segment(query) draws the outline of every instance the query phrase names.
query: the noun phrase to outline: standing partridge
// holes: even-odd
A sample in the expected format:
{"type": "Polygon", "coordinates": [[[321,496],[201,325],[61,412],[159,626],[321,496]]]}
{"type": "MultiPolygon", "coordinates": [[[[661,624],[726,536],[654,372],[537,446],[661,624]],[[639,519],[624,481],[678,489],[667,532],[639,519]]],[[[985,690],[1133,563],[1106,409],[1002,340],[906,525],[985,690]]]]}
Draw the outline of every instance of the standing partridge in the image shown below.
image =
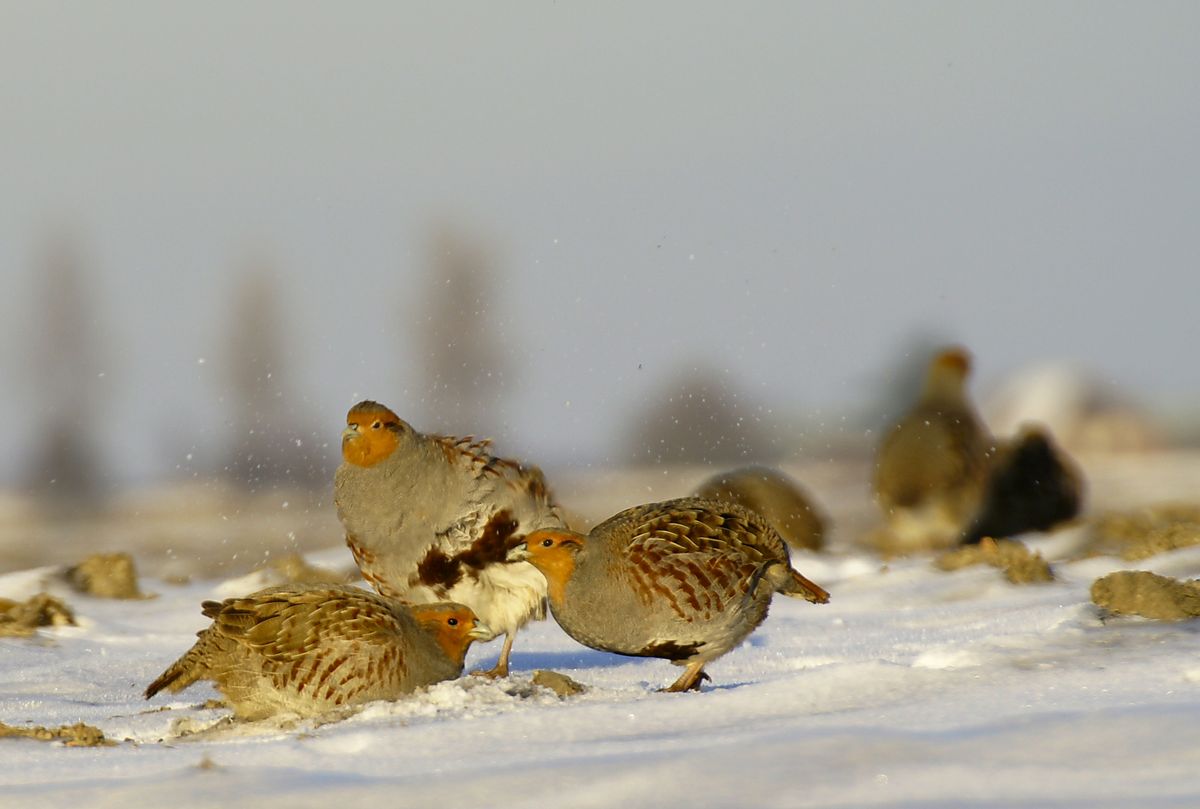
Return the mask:
{"type": "Polygon", "coordinates": [[[587,536],[564,530],[535,530],[511,552],[515,558],[526,558],[546,576],[551,612],[567,634],[586,646],[625,655],[664,658],[687,668],[667,691],[698,690],[707,663],[738,646],[766,617],[772,594],[778,592],[817,603],[826,603],[829,593],[791,569],[786,543],[762,517],[733,504],[696,498],[684,498],[630,508],[597,525],[587,536]]]}
{"type": "Polygon", "coordinates": [[[781,471],[759,466],[750,466],[715,475],[702,483],[693,494],[697,497],[734,503],[758,513],[772,525],[792,548],[819,551],[823,548],[826,520],[797,482],[781,471]]]}
{"type": "Polygon", "coordinates": [[[213,680],[239,718],[257,720],[282,712],[313,716],[338,707],[382,699],[394,699],[422,687],[461,675],[466,651],[475,639],[492,635],[467,606],[451,603],[408,606],[349,585],[304,586],[286,585],[219,602],[207,601],[202,604],[203,614],[213,619],[212,625],[198,633],[196,644],[152,682],[144,693],[147,699],[164,689],[176,694],[198,680],[213,680]]]}
{"type": "Polygon", "coordinates": [[[967,397],[964,385],[970,369],[969,354],[957,347],[938,354],[930,364],[921,394],[914,408],[885,434],[878,453],[874,479],[875,494],[888,526],[888,550],[899,552],[939,548],[957,544],[980,508],[988,478],[992,441],[967,397]]]}
{"type": "Polygon", "coordinates": [[[420,434],[384,405],[365,400],[350,409],[342,439],[344,461],[336,472],[334,498],[348,544],[364,578],[381,594],[415,603],[448,600],[467,604],[492,630],[507,635],[497,665],[487,674],[505,677],[515,632],[532,618],[544,618],[545,578],[530,564],[506,559],[513,537],[541,528],[565,527],[540,470],[490,455],[488,441],[420,434]]]}

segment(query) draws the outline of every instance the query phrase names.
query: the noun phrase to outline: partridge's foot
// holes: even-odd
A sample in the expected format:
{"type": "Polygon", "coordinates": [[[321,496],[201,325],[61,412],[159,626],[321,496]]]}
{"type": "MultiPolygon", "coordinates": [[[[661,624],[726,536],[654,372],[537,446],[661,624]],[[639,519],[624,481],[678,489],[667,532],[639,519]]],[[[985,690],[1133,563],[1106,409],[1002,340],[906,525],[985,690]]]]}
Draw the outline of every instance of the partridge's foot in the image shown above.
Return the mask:
{"type": "Polygon", "coordinates": [[[515,633],[508,633],[506,635],[499,659],[494,667],[488,670],[476,670],[471,672],[472,675],[486,677],[493,679],[507,677],[509,673],[509,659],[514,638],[515,633]]]}
{"type": "Polygon", "coordinates": [[[702,681],[711,681],[711,678],[703,670],[704,662],[688,664],[684,672],[672,685],[665,689],[666,692],[700,691],[700,686],[702,681]]]}

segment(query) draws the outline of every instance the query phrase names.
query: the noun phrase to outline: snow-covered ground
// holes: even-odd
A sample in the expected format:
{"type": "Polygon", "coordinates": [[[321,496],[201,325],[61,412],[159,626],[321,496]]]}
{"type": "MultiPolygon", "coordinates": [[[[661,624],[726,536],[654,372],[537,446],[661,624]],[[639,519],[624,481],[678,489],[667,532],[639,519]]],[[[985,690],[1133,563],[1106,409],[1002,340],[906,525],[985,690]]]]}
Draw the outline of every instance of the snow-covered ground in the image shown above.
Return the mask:
{"type": "MultiPolygon", "coordinates": [[[[158,597],[139,601],[98,600],[70,592],[43,568],[0,576],[0,597],[23,598],[47,587],[74,606],[80,626],[40,630],[34,639],[0,639],[0,722],[54,726],[82,721],[102,729],[115,747],[75,748],[23,739],[0,739],[0,806],[204,806],[271,805],[306,806],[539,807],[676,806],[1097,807],[1200,806],[1200,622],[1160,623],[1124,618],[1103,620],[1087,594],[1095,577],[1130,565],[1110,556],[1057,564],[1054,583],[1016,587],[990,566],[942,573],[923,557],[883,563],[868,553],[843,547],[828,555],[795,554],[794,566],[832,592],[825,607],[777,597],[768,620],[742,647],[708,667],[713,680],[702,693],[659,694],[678,672],[670,663],[598,653],[575,644],[549,620],[519,635],[511,678],[497,683],[470,678],[444,683],[403,702],[371,704],[357,714],[330,724],[230,724],[225,709],[201,707],[217,693],[206,684],[146,703],[140,695],[146,684],[191,644],[193,633],[206,624],[198,604],[254,583],[202,577],[182,586],[147,576],[141,586],[158,597]],[[590,688],[585,694],[563,699],[529,684],[534,669],[562,671],[590,688]]],[[[1178,577],[1200,577],[1200,547],[1140,561],[1136,566],[1178,577]]],[[[1028,540],[1049,557],[1059,556],[1073,541],[1070,534],[1028,540]]],[[[345,549],[333,548],[309,557],[337,568],[349,563],[345,549]]],[[[469,667],[494,659],[498,642],[473,648],[469,667]]]]}

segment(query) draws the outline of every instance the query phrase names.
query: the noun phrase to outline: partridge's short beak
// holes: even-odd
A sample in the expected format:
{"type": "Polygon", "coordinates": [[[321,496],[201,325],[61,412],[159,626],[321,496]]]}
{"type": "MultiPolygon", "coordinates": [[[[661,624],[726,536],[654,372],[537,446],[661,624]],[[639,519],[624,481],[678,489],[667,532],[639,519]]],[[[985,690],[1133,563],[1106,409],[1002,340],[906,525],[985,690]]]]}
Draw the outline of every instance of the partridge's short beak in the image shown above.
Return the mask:
{"type": "Polygon", "coordinates": [[[481,622],[477,621],[474,627],[467,632],[468,636],[475,639],[484,640],[489,640],[497,635],[487,625],[481,622]]]}
{"type": "Polygon", "coordinates": [[[359,435],[357,425],[349,425],[342,431],[341,438],[343,443],[359,435]]]}
{"type": "Polygon", "coordinates": [[[530,557],[529,551],[526,543],[523,542],[509,549],[506,555],[506,560],[511,562],[522,561],[527,561],[530,557]]]}

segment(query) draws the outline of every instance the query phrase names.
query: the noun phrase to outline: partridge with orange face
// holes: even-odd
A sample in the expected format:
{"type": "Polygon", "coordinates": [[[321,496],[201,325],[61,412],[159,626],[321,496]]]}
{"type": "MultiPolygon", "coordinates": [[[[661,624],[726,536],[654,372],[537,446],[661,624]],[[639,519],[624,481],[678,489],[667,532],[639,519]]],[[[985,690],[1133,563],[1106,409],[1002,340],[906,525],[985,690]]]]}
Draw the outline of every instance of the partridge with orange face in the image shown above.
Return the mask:
{"type": "Polygon", "coordinates": [[[382,595],[416,603],[446,600],[467,604],[492,629],[507,636],[493,675],[506,676],[514,635],[524,623],[544,615],[545,578],[529,563],[509,560],[506,555],[514,538],[540,528],[565,527],[540,470],[491,455],[488,441],[421,434],[378,402],[364,401],[350,409],[342,442],[344,462],[336,472],[334,499],[351,550],[364,578],[382,595]]]}
{"type": "Polygon", "coordinates": [[[210,627],[198,633],[198,641],[145,690],[147,700],[163,689],[177,693],[199,680],[213,680],[239,718],[255,720],[286,712],[310,717],[340,707],[381,699],[395,699],[416,689],[461,675],[466,651],[474,640],[492,634],[465,605],[449,603],[407,606],[352,586],[282,586],[267,589],[245,597],[203,602],[203,613],[214,620],[210,627]]]}
{"type": "Polygon", "coordinates": [[[888,528],[887,550],[898,552],[941,548],[957,544],[980,508],[988,479],[993,448],[992,440],[967,397],[965,383],[971,367],[968,353],[955,347],[936,355],[929,367],[921,394],[915,406],[885,434],[878,453],[874,479],[875,494],[888,528]]]}
{"type": "Polygon", "coordinates": [[[698,690],[707,663],[738,646],[766,617],[773,592],[821,603],[829,601],[827,592],[791,568],[786,542],[761,516],[733,504],[694,498],[684,498],[629,508],[595,527],[588,535],[562,530],[533,531],[511,555],[528,560],[546,576],[551,612],[567,634],[586,646],[625,655],[664,658],[687,668],[667,691],[698,690]]]}

